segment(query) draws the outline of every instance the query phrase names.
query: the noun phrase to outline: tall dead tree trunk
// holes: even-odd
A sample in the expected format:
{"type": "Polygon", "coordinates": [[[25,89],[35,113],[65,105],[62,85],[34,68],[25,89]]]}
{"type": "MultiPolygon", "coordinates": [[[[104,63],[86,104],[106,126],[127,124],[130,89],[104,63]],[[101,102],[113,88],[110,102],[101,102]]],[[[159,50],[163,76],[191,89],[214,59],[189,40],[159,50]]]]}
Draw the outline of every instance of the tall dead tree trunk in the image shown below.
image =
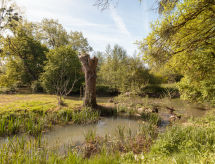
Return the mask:
{"type": "Polygon", "coordinates": [[[99,60],[95,57],[91,59],[89,55],[87,54],[82,54],[79,58],[82,64],[83,70],[85,74],[85,92],[84,101],[83,105],[87,107],[90,107],[95,108],[97,106],[96,99],[96,69],[98,61],[99,60]]]}

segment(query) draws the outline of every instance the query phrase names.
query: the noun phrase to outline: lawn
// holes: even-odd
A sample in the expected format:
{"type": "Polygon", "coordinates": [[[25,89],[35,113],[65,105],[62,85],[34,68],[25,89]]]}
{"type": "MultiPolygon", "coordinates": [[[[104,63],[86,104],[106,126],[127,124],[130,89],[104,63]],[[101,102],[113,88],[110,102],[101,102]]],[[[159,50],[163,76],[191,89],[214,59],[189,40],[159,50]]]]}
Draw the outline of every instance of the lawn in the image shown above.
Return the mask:
{"type": "MultiPolygon", "coordinates": [[[[48,110],[52,111],[58,109],[57,102],[57,98],[55,95],[39,94],[19,94],[9,95],[3,94],[1,95],[0,96],[0,113],[8,112],[13,111],[32,110],[42,110],[46,111],[48,110]]],[[[82,103],[82,102],[79,98],[75,97],[73,98],[69,98],[65,99],[66,106],[64,107],[61,108],[63,109],[68,109],[73,110],[81,107],[82,103]]]]}

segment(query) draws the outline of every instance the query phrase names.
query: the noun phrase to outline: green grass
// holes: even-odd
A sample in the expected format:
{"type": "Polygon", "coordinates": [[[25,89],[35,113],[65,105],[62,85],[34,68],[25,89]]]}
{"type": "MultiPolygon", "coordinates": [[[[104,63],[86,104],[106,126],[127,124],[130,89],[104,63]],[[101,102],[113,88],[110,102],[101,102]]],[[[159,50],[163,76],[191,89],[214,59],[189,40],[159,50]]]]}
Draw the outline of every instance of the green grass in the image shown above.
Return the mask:
{"type": "MultiPolygon", "coordinates": [[[[53,95],[39,94],[17,94],[13,95],[0,95],[0,114],[6,112],[13,112],[29,110],[30,111],[39,111],[56,110],[58,106],[57,105],[57,97],[53,95]]],[[[65,104],[66,102],[67,106],[61,108],[64,109],[75,109],[80,107],[83,101],[70,99],[65,99],[65,104]]]]}
{"type": "Polygon", "coordinates": [[[170,128],[163,134],[161,134],[153,146],[152,145],[151,151],[148,155],[145,162],[148,163],[188,163],[186,164],[193,163],[214,163],[215,159],[215,121],[215,117],[214,113],[204,117],[203,118],[188,122],[189,123],[176,125],[170,128]]]}
{"type": "Polygon", "coordinates": [[[161,121],[161,119],[158,115],[157,113],[151,113],[143,112],[141,115],[142,119],[145,121],[149,121],[151,124],[156,125],[160,125],[161,121]]]}
{"type": "Polygon", "coordinates": [[[53,126],[51,125],[60,124],[72,123],[79,124],[84,124],[93,123],[99,120],[99,114],[97,111],[93,111],[89,109],[83,109],[79,111],[61,109],[61,110],[56,111],[52,112],[44,112],[26,111],[21,113],[23,114],[17,113],[18,114],[12,113],[8,113],[7,115],[5,114],[0,116],[0,136],[7,136],[16,134],[20,132],[24,132],[29,134],[33,136],[37,136],[41,134],[43,130],[44,131],[51,128],[53,126]]]}
{"type": "Polygon", "coordinates": [[[6,136],[13,135],[19,133],[24,132],[33,136],[38,136],[44,131],[51,128],[53,126],[51,125],[60,124],[70,123],[81,124],[93,123],[99,120],[99,112],[89,109],[81,108],[82,101],[78,100],[70,99],[65,99],[66,106],[59,108],[57,105],[57,101],[56,96],[51,95],[37,94],[19,94],[17,95],[0,95],[0,136],[6,136]]]}

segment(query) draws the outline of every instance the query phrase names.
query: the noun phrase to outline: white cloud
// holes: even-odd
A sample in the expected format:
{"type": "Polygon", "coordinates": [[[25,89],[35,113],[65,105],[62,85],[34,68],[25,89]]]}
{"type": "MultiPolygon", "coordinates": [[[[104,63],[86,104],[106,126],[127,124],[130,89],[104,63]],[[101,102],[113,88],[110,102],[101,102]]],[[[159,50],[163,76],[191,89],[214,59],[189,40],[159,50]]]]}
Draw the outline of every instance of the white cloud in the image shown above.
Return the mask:
{"type": "Polygon", "coordinates": [[[126,27],[125,23],[124,23],[122,18],[120,16],[115,9],[116,8],[111,7],[110,9],[111,13],[111,15],[117,27],[122,34],[126,34],[126,35],[130,36],[130,34],[126,27]]]}
{"type": "Polygon", "coordinates": [[[27,0],[18,0],[21,8],[25,8],[27,18],[31,21],[35,21],[39,22],[44,18],[49,18],[58,19],[61,24],[65,27],[68,32],[72,30],[73,31],[79,31],[83,32],[84,36],[87,37],[88,41],[95,51],[99,50],[100,51],[104,51],[107,44],[112,44],[110,45],[118,44],[122,46],[127,49],[129,54],[132,54],[136,47],[133,43],[136,41],[135,37],[131,35],[126,26],[121,16],[117,13],[116,9],[112,8],[108,11],[103,12],[97,11],[96,7],[92,7],[90,2],[85,3],[87,2],[84,0],[27,0]],[[98,19],[94,19],[95,16],[98,16],[98,19]]]}

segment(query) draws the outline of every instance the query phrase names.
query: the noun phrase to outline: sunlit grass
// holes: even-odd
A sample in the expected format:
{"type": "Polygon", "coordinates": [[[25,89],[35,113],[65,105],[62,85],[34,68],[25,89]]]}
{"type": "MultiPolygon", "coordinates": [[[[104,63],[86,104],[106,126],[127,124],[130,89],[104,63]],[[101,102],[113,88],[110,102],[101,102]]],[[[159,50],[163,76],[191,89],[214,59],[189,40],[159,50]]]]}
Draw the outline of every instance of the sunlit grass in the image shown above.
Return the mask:
{"type": "Polygon", "coordinates": [[[99,117],[99,113],[90,109],[82,108],[82,101],[77,98],[68,97],[64,101],[66,105],[61,107],[57,106],[57,100],[56,96],[52,95],[40,94],[17,94],[15,95],[0,95],[0,136],[4,136],[13,135],[22,132],[35,136],[39,135],[44,131],[51,128],[54,124],[64,124],[68,123],[83,124],[92,123],[98,121],[99,117]]]}
{"type": "MultiPolygon", "coordinates": [[[[0,95],[0,113],[5,112],[13,111],[30,110],[38,110],[36,109],[45,110],[55,110],[57,107],[57,97],[53,95],[37,94],[18,94],[14,95],[0,95]]],[[[76,109],[82,105],[82,101],[81,100],[65,99],[66,106],[61,108],[63,108],[76,109]]]]}

